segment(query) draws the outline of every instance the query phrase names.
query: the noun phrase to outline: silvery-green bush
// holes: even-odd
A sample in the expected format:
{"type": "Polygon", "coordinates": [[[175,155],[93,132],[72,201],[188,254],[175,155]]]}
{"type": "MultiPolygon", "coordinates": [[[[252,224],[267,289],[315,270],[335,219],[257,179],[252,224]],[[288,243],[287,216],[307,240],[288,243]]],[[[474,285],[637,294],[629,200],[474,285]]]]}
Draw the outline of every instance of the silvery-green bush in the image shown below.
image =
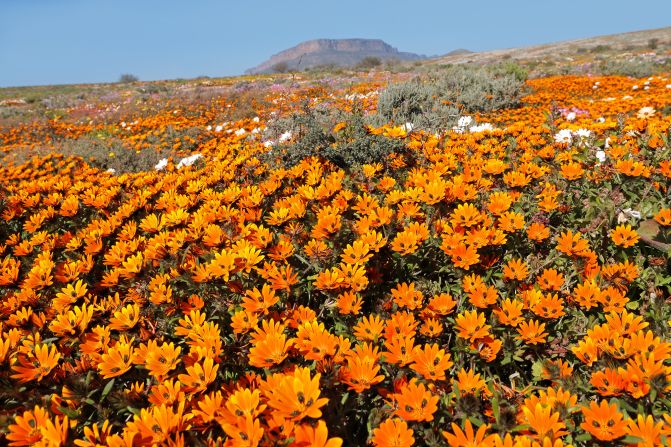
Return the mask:
{"type": "Polygon", "coordinates": [[[435,130],[447,129],[453,126],[461,114],[468,113],[489,112],[500,109],[518,107],[525,91],[526,70],[512,63],[491,66],[450,66],[424,79],[415,79],[407,82],[391,85],[381,92],[379,97],[377,115],[372,119],[375,124],[390,122],[396,124],[404,124],[408,122],[420,128],[435,130]]]}

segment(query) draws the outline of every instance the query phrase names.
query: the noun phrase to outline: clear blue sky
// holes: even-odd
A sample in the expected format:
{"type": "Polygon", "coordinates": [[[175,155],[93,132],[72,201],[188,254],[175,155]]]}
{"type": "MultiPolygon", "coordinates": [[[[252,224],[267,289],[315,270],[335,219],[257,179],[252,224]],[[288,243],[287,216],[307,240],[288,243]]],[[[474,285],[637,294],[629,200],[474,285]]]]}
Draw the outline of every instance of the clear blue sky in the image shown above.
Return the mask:
{"type": "Polygon", "coordinates": [[[400,50],[429,55],[443,54],[455,48],[466,48],[475,51],[528,45],[671,25],[671,0],[565,0],[557,1],[535,0],[485,0],[475,1],[427,0],[403,1],[387,0],[285,1],[167,0],[0,0],[0,86],[34,85],[116,81],[122,73],[132,73],[145,80],[237,75],[282,50],[309,39],[320,38],[380,38],[400,50]]]}

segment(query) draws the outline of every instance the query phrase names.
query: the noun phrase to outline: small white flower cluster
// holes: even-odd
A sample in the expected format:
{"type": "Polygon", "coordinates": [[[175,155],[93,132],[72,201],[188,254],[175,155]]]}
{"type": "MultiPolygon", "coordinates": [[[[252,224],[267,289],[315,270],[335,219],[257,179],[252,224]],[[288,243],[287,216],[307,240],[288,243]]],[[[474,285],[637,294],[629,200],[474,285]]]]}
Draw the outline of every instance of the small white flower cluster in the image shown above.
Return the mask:
{"type": "Polygon", "coordinates": [[[168,164],[168,160],[167,158],[163,158],[156,164],[154,168],[156,171],[160,171],[166,168],[168,164]]]}
{"type": "Polygon", "coordinates": [[[365,94],[356,93],[350,94],[345,95],[345,99],[349,101],[368,98],[379,95],[379,91],[372,91],[365,94]]]}
{"type": "Polygon", "coordinates": [[[646,107],[642,107],[637,113],[637,118],[642,119],[653,117],[656,112],[655,108],[648,106],[644,106],[646,107]]]}
{"type": "MultiPolygon", "coordinates": [[[[279,137],[278,141],[279,143],[283,143],[290,140],[292,137],[292,133],[291,131],[287,131],[283,133],[279,137]]],[[[268,140],[263,142],[263,146],[266,147],[270,147],[276,144],[277,143],[273,140],[268,140]]]]}
{"type": "Polygon", "coordinates": [[[602,163],[605,162],[606,158],[606,153],[602,150],[597,150],[595,155],[598,161],[597,165],[602,163]]]}
{"type": "Polygon", "coordinates": [[[620,213],[618,213],[617,219],[617,223],[620,224],[627,223],[629,220],[629,218],[633,218],[635,220],[640,220],[642,216],[642,214],[638,211],[633,210],[630,208],[625,208],[627,209],[622,209],[620,213]]]}
{"type": "Polygon", "coordinates": [[[190,156],[184,158],[180,160],[177,166],[177,169],[180,169],[185,166],[190,166],[198,160],[202,158],[203,158],[202,154],[197,153],[190,156]]]}
{"type": "Polygon", "coordinates": [[[572,131],[569,129],[561,129],[561,130],[557,132],[554,136],[554,138],[555,142],[560,143],[570,143],[572,138],[572,131]]]}
{"type": "Polygon", "coordinates": [[[451,129],[456,133],[464,133],[468,129],[472,133],[477,133],[487,131],[491,131],[495,130],[494,126],[490,123],[485,123],[475,124],[475,122],[471,116],[461,116],[458,120],[457,125],[451,129]]]}
{"type": "Polygon", "coordinates": [[[592,132],[587,129],[581,128],[579,130],[573,131],[569,129],[562,129],[555,134],[554,137],[555,142],[560,143],[571,143],[571,142],[575,136],[581,140],[590,137],[592,132]]]}
{"type": "Polygon", "coordinates": [[[476,133],[495,130],[494,126],[490,123],[483,123],[473,126],[472,125],[469,129],[471,133],[476,133]]]}
{"type": "Polygon", "coordinates": [[[138,120],[136,120],[130,123],[126,123],[125,121],[123,121],[120,123],[120,127],[125,129],[126,127],[130,128],[130,126],[139,124],[138,123],[138,120]]]}
{"type": "Polygon", "coordinates": [[[282,143],[287,141],[292,138],[292,133],[289,131],[282,133],[279,138],[279,142],[282,143]]]}

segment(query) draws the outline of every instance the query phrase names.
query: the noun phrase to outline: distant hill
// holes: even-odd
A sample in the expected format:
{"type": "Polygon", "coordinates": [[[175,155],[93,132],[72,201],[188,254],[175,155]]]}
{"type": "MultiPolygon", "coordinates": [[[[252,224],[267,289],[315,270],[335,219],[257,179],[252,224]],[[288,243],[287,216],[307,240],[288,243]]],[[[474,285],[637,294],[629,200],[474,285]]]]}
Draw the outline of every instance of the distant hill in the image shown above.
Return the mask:
{"type": "Polygon", "coordinates": [[[270,73],[275,71],[302,70],[318,66],[331,65],[347,67],[356,65],[369,56],[378,58],[382,61],[389,60],[412,61],[426,59],[423,56],[407,52],[401,52],[379,39],[318,39],[304,42],[274,55],[268,60],[257,66],[246,71],[247,74],[270,73]]]}
{"type": "Polygon", "coordinates": [[[455,49],[445,54],[443,57],[452,56],[459,56],[473,54],[474,52],[467,49],[455,49]]]}
{"type": "Polygon", "coordinates": [[[652,29],[599,36],[524,47],[492,50],[474,53],[469,51],[456,50],[439,57],[428,60],[426,64],[456,64],[473,62],[474,63],[490,63],[510,59],[522,61],[560,60],[583,55],[596,56],[609,56],[615,54],[622,54],[636,50],[650,48],[652,42],[663,51],[671,48],[671,27],[652,29]]]}

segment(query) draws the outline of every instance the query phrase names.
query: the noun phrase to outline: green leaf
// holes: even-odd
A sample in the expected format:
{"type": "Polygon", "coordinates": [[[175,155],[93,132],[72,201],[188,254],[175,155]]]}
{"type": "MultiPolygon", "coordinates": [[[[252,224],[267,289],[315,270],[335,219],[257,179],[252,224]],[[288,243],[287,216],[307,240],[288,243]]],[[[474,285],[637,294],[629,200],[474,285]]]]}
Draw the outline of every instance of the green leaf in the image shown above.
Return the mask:
{"type": "Polygon", "coordinates": [[[534,382],[537,382],[542,380],[543,362],[542,360],[536,360],[532,365],[532,374],[534,382]]]}
{"type": "Polygon", "coordinates": [[[78,419],[80,414],[76,411],[67,407],[62,407],[58,406],[59,410],[69,418],[72,419],[78,419]]]}
{"type": "Polygon", "coordinates": [[[580,435],[579,435],[574,438],[574,441],[579,442],[584,442],[588,441],[592,439],[591,435],[588,433],[584,433],[580,435]]]}
{"type": "Polygon", "coordinates": [[[101,401],[105,399],[105,398],[111,391],[114,385],[115,381],[114,377],[113,379],[108,382],[103,389],[101,396],[101,401]]]}
{"type": "Polygon", "coordinates": [[[627,303],[626,302],[625,306],[627,309],[634,310],[638,309],[639,305],[638,301],[631,301],[627,303]]]}

